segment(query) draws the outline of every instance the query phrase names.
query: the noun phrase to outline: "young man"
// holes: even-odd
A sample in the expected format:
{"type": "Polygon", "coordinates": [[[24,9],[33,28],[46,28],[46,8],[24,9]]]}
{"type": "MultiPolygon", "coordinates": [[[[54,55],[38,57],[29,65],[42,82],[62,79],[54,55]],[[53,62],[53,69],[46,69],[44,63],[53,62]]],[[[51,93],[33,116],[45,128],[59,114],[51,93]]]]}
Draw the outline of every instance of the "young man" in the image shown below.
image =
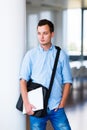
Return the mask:
{"type": "Polygon", "coordinates": [[[23,100],[27,114],[30,116],[30,126],[31,130],[46,130],[46,124],[49,119],[54,129],[55,130],[71,130],[69,123],[64,110],[65,105],[70,91],[70,87],[72,83],[72,79],[70,69],[68,56],[66,54],[63,50],[61,50],[55,76],[50,97],[48,103],[47,115],[45,117],[39,118],[31,115],[35,114],[34,113],[32,109],[36,107],[28,101],[27,92],[26,85],[27,87],[27,82],[30,78],[34,81],[33,82],[41,84],[46,87],[48,88],[49,86],[52,70],[53,67],[56,54],[56,50],[57,51],[55,47],[52,43],[51,40],[54,36],[54,26],[52,22],[48,20],[44,19],[43,19],[41,20],[40,20],[37,26],[37,32],[39,43],[40,43],[38,47],[35,48],[28,51],[23,60],[23,61],[20,73],[20,80],[21,92],[23,100]]]}

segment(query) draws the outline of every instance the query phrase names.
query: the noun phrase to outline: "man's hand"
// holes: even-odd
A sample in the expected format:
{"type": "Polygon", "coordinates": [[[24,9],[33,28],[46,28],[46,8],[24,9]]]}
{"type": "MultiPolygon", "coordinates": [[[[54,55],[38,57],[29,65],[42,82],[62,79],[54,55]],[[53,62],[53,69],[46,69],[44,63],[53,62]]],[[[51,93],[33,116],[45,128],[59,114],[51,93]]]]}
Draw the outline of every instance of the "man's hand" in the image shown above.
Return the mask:
{"type": "Polygon", "coordinates": [[[59,108],[64,108],[66,104],[68,96],[69,96],[70,88],[71,84],[70,83],[66,83],[64,86],[62,98],[60,103],[58,107],[56,108],[55,109],[56,112],[58,109],[59,108]]]}
{"type": "Polygon", "coordinates": [[[29,104],[25,105],[25,109],[27,114],[29,115],[33,115],[34,113],[33,109],[35,109],[35,106],[31,105],[33,104],[27,103],[29,104]]]}

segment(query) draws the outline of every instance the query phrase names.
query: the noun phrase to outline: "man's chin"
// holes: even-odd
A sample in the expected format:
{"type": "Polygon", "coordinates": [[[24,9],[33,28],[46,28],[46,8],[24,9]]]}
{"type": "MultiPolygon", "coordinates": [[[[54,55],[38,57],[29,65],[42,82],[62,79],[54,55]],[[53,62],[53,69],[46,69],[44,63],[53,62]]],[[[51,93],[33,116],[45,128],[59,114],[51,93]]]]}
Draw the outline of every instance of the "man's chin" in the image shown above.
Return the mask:
{"type": "Polygon", "coordinates": [[[39,43],[43,46],[49,45],[47,44],[49,43],[44,43],[43,42],[39,43]]]}
{"type": "Polygon", "coordinates": [[[41,43],[42,46],[48,45],[45,43],[41,43]]]}

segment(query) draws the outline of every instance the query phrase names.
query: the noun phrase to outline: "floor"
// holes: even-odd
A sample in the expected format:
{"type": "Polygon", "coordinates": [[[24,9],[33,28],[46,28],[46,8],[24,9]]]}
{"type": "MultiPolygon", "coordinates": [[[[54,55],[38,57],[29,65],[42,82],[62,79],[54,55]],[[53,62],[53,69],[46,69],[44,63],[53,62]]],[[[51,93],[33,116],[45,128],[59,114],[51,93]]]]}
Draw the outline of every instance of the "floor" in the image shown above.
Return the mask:
{"type": "Polygon", "coordinates": [[[87,130],[87,79],[83,80],[85,79],[81,80],[76,81],[76,80],[73,82],[77,82],[73,84],[75,85],[77,86],[74,86],[71,92],[66,108],[66,113],[68,117],[72,130],[87,130]]]}
{"type": "Polygon", "coordinates": [[[86,102],[84,103],[83,103],[79,105],[76,106],[76,107],[69,109],[66,110],[67,115],[69,119],[69,120],[72,130],[87,130],[87,102],[86,102]]]}

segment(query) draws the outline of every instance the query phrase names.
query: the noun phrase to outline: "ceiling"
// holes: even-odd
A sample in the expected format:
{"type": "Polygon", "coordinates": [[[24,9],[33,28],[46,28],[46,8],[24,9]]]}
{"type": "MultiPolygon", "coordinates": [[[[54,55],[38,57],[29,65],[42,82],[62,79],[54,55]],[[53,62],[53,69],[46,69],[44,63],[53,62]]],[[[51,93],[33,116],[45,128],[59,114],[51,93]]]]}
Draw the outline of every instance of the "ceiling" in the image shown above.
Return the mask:
{"type": "Polygon", "coordinates": [[[50,8],[61,9],[74,8],[87,8],[87,0],[26,0],[27,5],[29,5],[31,7],[38,7],[42,8],[40,7],[47,8],[47,7],[50,8]]]}

